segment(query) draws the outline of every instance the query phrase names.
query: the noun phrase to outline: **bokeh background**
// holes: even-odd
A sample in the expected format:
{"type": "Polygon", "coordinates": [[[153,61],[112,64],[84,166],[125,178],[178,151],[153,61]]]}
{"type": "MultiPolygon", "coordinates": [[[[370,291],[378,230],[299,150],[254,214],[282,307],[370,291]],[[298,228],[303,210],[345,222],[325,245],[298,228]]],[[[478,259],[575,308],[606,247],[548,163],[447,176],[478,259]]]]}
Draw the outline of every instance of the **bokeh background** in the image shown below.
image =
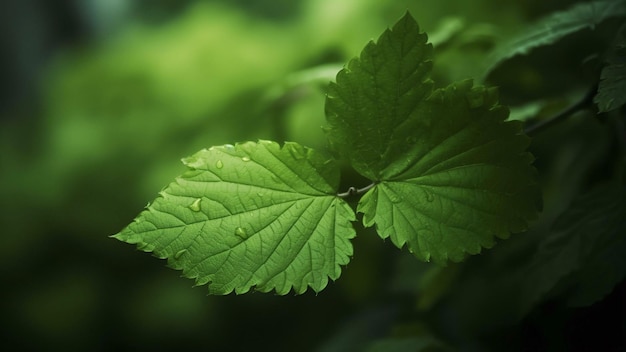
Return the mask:
{"type": "MultiPolygon", "coordinates": [[[[253,293],[240,296],[208,297],[206,287],[197,287],[161,261],[109,237],[127,225],[159,191],[184,170],[179,159],[205,147],[254,139],[289,140],[324,149],[324,87],[348,59],[357,55],[365,44],[410,10],[436,47],[434,78],[440,87],[458,79],[482,77],[485,57],[494,45],[543,15],[568,6],[574,1],[431,0],[417,1],[385,0],[254,0],[216,1],[170,0],[4,0],[0,6],[0,264],[2,287],[0,291],[0,344],[24,350],[178,350],[247,351],[251,350],[336,351],[360,350],[378,338],[426,331],[463,350],[510,346],[557,346],[578,331],[579,313],[559,311],[550,322],[541,311],[524,322],[506,320],[506,303],[497,300],[488,283],[495,267],[505,273],[507,265],[498,259],[508,255],[516,245],[502,246],[471,262],[440,269],[418,262],[368,230],[358,229],[354,257],[337,281],[316,296],[312,291],[300,296],[253,293]],[[454,299],[453,283],[461,281],[463,264],[484,268],[469,284],[473,296],[454,299]],[[456,310],[438,308],[450,294],[456,310]],[[426,281],[430,286],[427,294],[419,290],[426,281]]],[[[503,99],[520,117],[538,112],[538,105],[559,108],[588,86],[589,78],[580,73],[580,60],[603,44],[602,27],[555,48],[514,62],[491,75],[491,84],[500,85],[503,99]]],[[[567,204],[585,178],[575,173],[574,163],[591,164],[610,147],[600,141],[591,151],[563,132],[537,139],[538,168],[550,171],[546,185],[566,189],[546,202],[547,212],[552,218],[567,204]],[[556,152],[552,141],[557,137],[562,143],[556,152]]],[[[622,337],[621,316],[599,311],[618,325],[604,337],[609,339],[622,337]]],[[[567,128],[588,130],[592,139],[605,133],[594,125],[578,124],[567,128]]],[[[349,172],[342,182],[346,185],[365,186],[365,182],[349,172]]]]}

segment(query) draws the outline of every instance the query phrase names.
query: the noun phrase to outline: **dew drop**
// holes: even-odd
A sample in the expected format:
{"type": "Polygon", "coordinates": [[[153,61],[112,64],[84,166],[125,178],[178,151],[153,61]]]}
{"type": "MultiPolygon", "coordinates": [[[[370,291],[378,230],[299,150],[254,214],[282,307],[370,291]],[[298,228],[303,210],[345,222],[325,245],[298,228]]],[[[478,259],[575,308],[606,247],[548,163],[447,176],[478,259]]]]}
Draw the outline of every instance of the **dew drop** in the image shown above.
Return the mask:
{"type": "Polygon", "coordinates": [[[237,227],[235,230],[235,235],[243,239],[247,239],[248,237],[248,235],[246,229],[241,227],[237,227]]]}
{"type": "Polygon", "coordinates": [[[201,198],[197,198],[197,200],[196,198],[190,206],[189,204],[189,208],[193,211],[197,212],[201,210],[201,198]]]}
{"type": "Polygon", "coordinates": [[[218,169],[222,169],[223,167],[224,166],[222,161],[221,160],[217,160],[216,164],[216,168],[218,169]]]}
{"type": "Polygon", "coordinates": [[[183,254],[187,252],[187,249],[184,249],[180,250],[174,254],[174,259],[176,260],[180,259],[180,258],[183,254]]]}
{"type": "Polygon", "coordinates": [[[247,162],[251,160],[249,157],[245,156],[241,158],[243,160],[241,161],[247,162]]]}

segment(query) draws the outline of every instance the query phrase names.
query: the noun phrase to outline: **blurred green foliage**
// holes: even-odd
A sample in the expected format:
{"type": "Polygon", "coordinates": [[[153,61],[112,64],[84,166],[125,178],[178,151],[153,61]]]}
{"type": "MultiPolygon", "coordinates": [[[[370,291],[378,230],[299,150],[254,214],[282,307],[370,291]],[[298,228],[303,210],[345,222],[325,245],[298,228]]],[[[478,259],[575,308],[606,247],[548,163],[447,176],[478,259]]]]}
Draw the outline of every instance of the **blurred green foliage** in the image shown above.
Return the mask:
{"type": "MultiPolygon", "coordinates": [[[[25,104],[30,109],[7,110],[0,121],[0,225],[0,267],[2,271],[2,345],[34,350],[190,349],[207,350],[353,350],[390,345],[419,347],[434,336],[460,350],[570,350],[601,346],[624,347],[626,325],[623,311],[625,287],[622,281],[606,298],[586,308],[571,308],[559,291],[535,304],[527,315],[521,315],[520,283],[532,255],[557,218],[573,200],[615,173],[619,142],[615,132],[624,120],[618,109],[602,121],[592,112],[579,113],[561,124],[535,135],[532,146],[544,191],[544,213],[529,232],[515,237],[468,261],[443,268],[421,263],[379,239],[371,230],[357,228],[355,256],[338,281],[319,294],[281,297],[256,293],[242,296],[210,297],[158,261],[108,237],[125,226],[158,191],[184,169],[179,159],[204,147],[261,138],[279,141],[292,140],[317,148],[324,148],[324,87],[344,62],[358,53],[364,45],[409,9],[435,45],[434,79],[442,85],[459,79],[483,77],[486,54],[539,18],[569,6],[576,1],[435,1],[367,0],[241,1],[137,2],[129,15],[117,17],[123,24],[94,41],[83,41],[57,51],[39,80],[41,91],[25,104]]],[[[602,59],[623,19],[617,18],[506,62],[486,76],[486,83],[500,87],[501,101],[532,122],[548,117],[578,98],[595,83],[603,64],[602,59]]],[[[361,186],[358,176],[346,174],[343,184],[361,186]]],[[[32,39],[28,31],[18,34],[32,39]]]]}

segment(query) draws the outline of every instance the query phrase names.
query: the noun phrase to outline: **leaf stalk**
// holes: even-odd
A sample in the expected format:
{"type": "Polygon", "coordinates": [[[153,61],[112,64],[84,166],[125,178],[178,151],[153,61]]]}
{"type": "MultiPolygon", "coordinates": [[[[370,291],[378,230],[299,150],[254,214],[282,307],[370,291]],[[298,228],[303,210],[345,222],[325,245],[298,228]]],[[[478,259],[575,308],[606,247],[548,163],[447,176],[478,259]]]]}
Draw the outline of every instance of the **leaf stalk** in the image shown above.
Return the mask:
{"type": "Polygon", "coordinates": [[[349,187],[347,191],[340,193],[337,194],[337,197],[344,198],[344,199],[355,195],[361,195],[365,193],[376,185],[376,183],[374,182],[362,188],[350,187],[349,187]]]}

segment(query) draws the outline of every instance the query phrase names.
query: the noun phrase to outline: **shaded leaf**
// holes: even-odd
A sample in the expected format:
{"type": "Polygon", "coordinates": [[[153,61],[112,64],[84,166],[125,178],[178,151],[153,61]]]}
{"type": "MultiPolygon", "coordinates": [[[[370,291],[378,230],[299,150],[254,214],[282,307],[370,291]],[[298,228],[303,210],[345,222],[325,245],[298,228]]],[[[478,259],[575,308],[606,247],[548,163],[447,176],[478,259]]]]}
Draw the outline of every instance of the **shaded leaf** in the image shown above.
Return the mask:
{"type": "Polygon", "coordinates": [[[434,92],[423,104],[419,115],[405,122],[404,127],[414,133],[416,141],[405,153],[397,155],[381,173],[383,180],[361,198],[357,211],[364,213],[363,222],[365,226],[375,225],[381,238],[390,237],[392,242],[400,248],[406,243],[409,250],[422,260],[444,262],[448,259],[459,262],[467,254],[478,254],[483,246],[488,248],[494,245],[494,237],[507,238],[511,232],[519,232],[527,229],[527,222],[535,217],[541,201],[535,178],[536,170],[529,165],[533,159],[525,150],[529,143],[529,138],[522,134],[521,125],[518,121],[505,121],[509,111],[497,104],[496,90],[473,86],[470,80],[434,92]]]}
{"type": "Polygon", "coordinates": [[[618,33],[615,45],[608,58],[607,66],[604,67],[601,73],[601,80],[598,87],[598,92],[593,101],[598,105],[599,112],[607,112],[619,108],[626,103],[626,26],[623,26],[618,33]]]}
{"type": "Polygon", "coordinates": [[[339,278],[341,266],[347,264],[352,253],[351,239],[355,234],[350,222],[354,220],[354,212],[343,200],[335,196],[339,178],[337,166],[314,151],[294,143],[286,143],[282,149],[274,142],[262,141],[210,148],[201,151],[183,161],[190,169],[160,193],[159,197],[126,228],[114,236],[160,258],[167,258],[170,266],[182,270],[184,276],[195,279],[198,285],[209,284],[209,291],[214,294],[244,293],[254,286],[258,290],[266,292],[275,289],[278,294],[287,294],[292,288],[297,293],[304,293],[309,285],[315,291],[323,290],[329,279],[339,278]]]}
{"type": "Polygon", "coordinates": [[[498,46],[494,51],[489,60],[485,76],[503,62],[515,56],[526,54],[538,47],[555,43],[565,36],[587,28],[593,28],[607,19],[613,17],[626,15],[626,2],[621,0],[607,0],[605,1],[582,2],[573,6],[566,10],[552,14],[531,25],[522,33],[508,41],[498,46]]]}
{"type": "Polygon", "coordinates": [[[368,43],[359,57],[353,59],[337,74],[336,82],[329,85],[326,102],[326,113],[329,124],[328,135],[331,143],[352,165],[359,173],[373,180],[381,179],[380,173],[392,160],[394,156],[405,151],[409,147],[405,140],[408,132],[403,124],[416,110],[418,105],[432,92],[432,83],[429,78],[432,65],[432,46],[428,44],[426,34],[420,33],[419,26],[408,12],[392,29],[387,29],[377,41],[368,43]]]}
{"type": "Polygon", "coordinates": [[[626,277],[626,203],[626,189],[622,184],[614,183],[593,190],[578,199],[557,219],[549,236],[544,239],[528,268],[524,285],[524,309],[528,309],[543,299],[565,291],[570,295],[570,302],[576,305],[589,305],[607,295],[615,285],[626,277]]]}

